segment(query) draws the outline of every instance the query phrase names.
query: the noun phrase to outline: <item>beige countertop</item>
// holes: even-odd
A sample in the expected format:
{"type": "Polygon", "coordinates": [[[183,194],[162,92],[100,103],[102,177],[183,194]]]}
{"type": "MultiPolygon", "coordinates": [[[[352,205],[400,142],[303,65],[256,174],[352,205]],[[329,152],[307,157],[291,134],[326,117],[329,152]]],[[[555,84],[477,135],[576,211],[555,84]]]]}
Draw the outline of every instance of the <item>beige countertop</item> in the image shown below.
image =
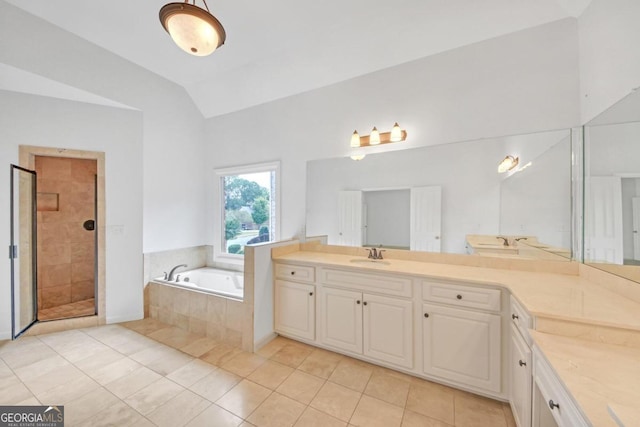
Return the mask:
{"type": "Polygon", "coordinates": [[[547,334],[531,331],[536,346],[538,346],[549,362],[562,382],[594,426],[617,426],[608,409],[610,407],[625,427],[640,427],[640,349],[630,347],[584,341],[580,339],[547,334]]]}
{"type": "Polygon", "coordinates": [[[400,274],[505,287],[521,302],[530,313],[536,316],[640,331],[640,303],[610,291],[595,283],[575,275],[558,274],[499,269],[392,259],[386,259],[387,264],[370,262],[358,263],[350,262],[354,259],[366,260],[366,258],[348,255],[308,251],[299,251],[273,258],[279,261],[289,261],[306,264],[355,269],[363,271],[400,274]]]}

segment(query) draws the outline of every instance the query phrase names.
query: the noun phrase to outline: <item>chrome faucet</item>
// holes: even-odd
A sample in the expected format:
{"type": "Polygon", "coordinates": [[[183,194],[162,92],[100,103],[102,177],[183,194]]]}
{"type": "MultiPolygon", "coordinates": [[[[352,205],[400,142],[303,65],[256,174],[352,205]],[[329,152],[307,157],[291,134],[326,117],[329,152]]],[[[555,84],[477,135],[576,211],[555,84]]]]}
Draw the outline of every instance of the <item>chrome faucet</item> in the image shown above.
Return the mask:
{"type": "Polygon", "coordinates": [[[368,258],[371,259],[377,260],[381,260],[383,259],[383,255],[381,254],[385,251],[382,249],[371,248],[367,250],[369,251],[368,258]]]}
{"type": "Polygon", "coordinates": [[[495,237],[498,239],[502,239],[504,241],[503,245],[505,246],[509,246],[508,239],[506,237],[500,236],[495,237]]]}
{"type": "Polygon", "coordinates": [[[189,267],[185,264],[181,264],[176,266],[171,269],[166,280],[168,281],[172,281],[174,278],[174,271],[181,267],[189,267]]]}

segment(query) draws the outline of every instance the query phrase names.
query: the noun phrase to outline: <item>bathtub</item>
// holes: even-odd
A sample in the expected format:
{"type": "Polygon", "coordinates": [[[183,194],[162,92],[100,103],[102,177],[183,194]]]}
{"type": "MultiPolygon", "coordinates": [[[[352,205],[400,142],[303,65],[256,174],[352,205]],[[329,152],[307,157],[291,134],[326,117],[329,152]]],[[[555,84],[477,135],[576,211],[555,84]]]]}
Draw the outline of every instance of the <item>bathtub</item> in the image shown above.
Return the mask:
{"type": "Polygon", "coordinates": [[[206,267],[177,273],[175,273],[175,278],[179,280],[168,281],[161,277],[153,280],[156,282],[173,286],[236,299],[243,300],[244,289],[243,272],[210,268],[206,267]]]}

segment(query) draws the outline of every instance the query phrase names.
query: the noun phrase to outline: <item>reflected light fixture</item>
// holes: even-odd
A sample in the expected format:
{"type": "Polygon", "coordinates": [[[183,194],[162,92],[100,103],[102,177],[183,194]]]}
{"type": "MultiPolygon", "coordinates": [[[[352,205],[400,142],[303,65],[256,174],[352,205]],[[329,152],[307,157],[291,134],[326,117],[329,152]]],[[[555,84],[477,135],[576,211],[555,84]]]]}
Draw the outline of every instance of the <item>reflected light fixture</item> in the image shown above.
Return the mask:
{"type": "Polygon", "coordinates": [[[210,12],[205,0],[203,0],[206,10],[195,5],[195,0],[190,4],[188,0],[183,3],[176,2],[167,4],[160,9],[159,16],[162,25],[177,45],[186,52],[196,56],[206,56],[212,53],[225,42],[226,34],[222,25],[210,12]]]}
{"type": "Polygon", "coordinates": [[[381,143],[380,134],[376,127],[374,126],[369,137],[369,145],[378,145],[381,143]]]}
{"type": "Polygon", "coordinates": [[[499,163],[498,168],[498,173],[504,173],[513,169],[517,166],[519,162],[519,158],[514,156],[508,155],[499,163]]]}

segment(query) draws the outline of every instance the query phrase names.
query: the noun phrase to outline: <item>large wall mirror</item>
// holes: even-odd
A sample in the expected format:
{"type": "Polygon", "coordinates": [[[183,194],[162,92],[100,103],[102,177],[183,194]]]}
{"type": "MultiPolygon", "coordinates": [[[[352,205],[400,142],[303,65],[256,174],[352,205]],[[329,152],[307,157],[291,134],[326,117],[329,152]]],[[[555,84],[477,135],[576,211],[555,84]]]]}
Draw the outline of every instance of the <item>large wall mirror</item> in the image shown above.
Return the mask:
{"type": "Polygon", "coordinates": [[[640,282],[640,92],[636,91],[626,97],[586,125],[584,129],[585,173],[584,229],[583,248],[584,262],[600,269],[640,282]]]}
{"type": "Polygon", "coordinates": [[[571,258],[572,233],[571,192],[571,131],[560,130],[431,146],[372,154],[359,161],[348,158],[336,158],[308,161],[307,168],[306,235],[327,235],[329,244],[361,246],[378,246],[451,253],[474,253],[487,256],[567,260],[571,258]],[[497,170],[498,163],[508,155],[517,157],[520,163],[511,170],[500,175],[497,170]]]}

